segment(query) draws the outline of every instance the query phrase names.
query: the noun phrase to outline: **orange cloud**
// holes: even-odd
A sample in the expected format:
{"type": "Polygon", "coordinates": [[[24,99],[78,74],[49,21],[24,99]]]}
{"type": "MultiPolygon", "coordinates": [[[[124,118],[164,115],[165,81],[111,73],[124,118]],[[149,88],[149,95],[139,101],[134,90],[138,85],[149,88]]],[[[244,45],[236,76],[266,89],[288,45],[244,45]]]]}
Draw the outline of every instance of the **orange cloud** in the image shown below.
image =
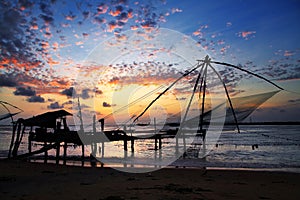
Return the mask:
{"type": "Polygon", "coordinates": [[[133,18],[133,11],[129,11],[128,14],[128,18],[133,18]]]}
{"type": "Polygon", "coordinates": [[[134,25],[130,27],[132,31],[133,30],[137,30],[138,28],[138,26],[134,25]]]}
{"type": "Polygon", "coordinates": [[[50,65],[57,65],[61,62],[53,60],[50,56],[47,60],[47,63],[50,65]]]}
{"type": "Polygon", "coordinates": [[[68,15],[64,17],[66,18],[64,19],[71,21],[72,21],[77,17],[74,15],[68,15]]]}
{"type": "Polygon", "coordinates": [[[114,16],[114,17],[119,15],[120,13],[121,15],[121,11],[120,10],[112,11],[112,10],[108,13],[113,16],[114,16]]]}
{"type": "Polygon", "coordinates": [[[29,28],[33,30],[38,30],[38,25],[36,24],[31,24],[33,25],[29,28]]]}
{"type": "Polygon", "coordinates": [[[109,32],[113,32],[116,28],[120,28],[119,27],[116,22],[112,21],[113,22],[108,23],[108,30],[107,31],[109,32]]]}
{"type": "Polygon", "coordinates": [[[25,69],[27,71],[37,67],[41,65],[41,61],[36,60],[36,61],[31,62],[25,61],[20,61],[20,60],[13,57],[11,58],[5,58],[0,61],[0,68],[6,68],[4,69],[11,68],[15,68],[13,67],[20,69],[25,69]]]}
{"type": "Polygon", "coordinates": [[[197,36],[201,34],[200,30],[198,30],[192,33],[194,34],[192,35],[197,36]]]}
{"type": "Polygon", "coordinates": [[[79,41],[74,44],[78,45],[76,46],[81,45],[84,43],[82,41],[79,41]]]}

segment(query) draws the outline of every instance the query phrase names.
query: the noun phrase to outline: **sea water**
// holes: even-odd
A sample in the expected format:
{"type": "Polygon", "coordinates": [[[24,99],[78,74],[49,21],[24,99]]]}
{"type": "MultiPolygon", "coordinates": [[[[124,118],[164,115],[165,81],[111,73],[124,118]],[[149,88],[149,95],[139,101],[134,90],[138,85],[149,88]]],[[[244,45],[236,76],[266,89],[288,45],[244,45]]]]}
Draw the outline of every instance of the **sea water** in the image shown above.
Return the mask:
{"type": "MultiPolygon", "coordinates": [[[[300,169],[300,125],[240,125],[241,132],[239,134],[235,129],[224,130],[215,144],[207,144],[213,146],[210,151],[205,157],[193,156],[190,155],[185,158],[181,158],[170,164],[171,166],[186,167],[206,167],[229,168],[249,168],[256,169],[260,168],[269,169],[295,169],[296,171],[300,169]]],[[[100,144],[98,153],[99,157],[103,156],[102,161],[108,166],[118,166],[124,156],[123,141],[109,143],[105,145],[104,153],[102,154],[100,144]]],[[[12,126],[0,126],[0,158],[7,158],[12,134],[12,126]]],[[[147,140],[135,141],[135,152],[142,153],[144,159],[150,158],[156,156],[154,146],[154,140],[147,140]]],[[[175,152],[174,142],[170,141],[173,139],[163,139],[162,148],[167,150],[162,155],[158,155],[163,159],[168,156],[172,156],[175,152]]],[[[80,158],[81,154],[81,148],[77,146],[69,146],[67,153],[69,157],[76,158],[80,158]]],[[[27,134],[25,134],[19,149],[19,154],[27,153],[28,149],[27,134]]],[[[32,160],[41,161],[43,153],[34,157],[32,160]]],[[[50,158],[55,156],[55,150],[50,150],[48,154],[50,158]]],[[[90,155],[90,147],[85,148],[85,156],[90,155]]],[[[32,149],[35,150],[41,147],[39,144],[33,144],[32,149]]],[[[76,161],[69,160],[68,164],[76,164],[76,161]]],[[[128,142],[128,149],[130,149],[130,142],[128,142]]],[[[141,167],[146,166],[141,163],[141,167]]],[[[63,153],[61,148],[61,155],[63,153]]]]}

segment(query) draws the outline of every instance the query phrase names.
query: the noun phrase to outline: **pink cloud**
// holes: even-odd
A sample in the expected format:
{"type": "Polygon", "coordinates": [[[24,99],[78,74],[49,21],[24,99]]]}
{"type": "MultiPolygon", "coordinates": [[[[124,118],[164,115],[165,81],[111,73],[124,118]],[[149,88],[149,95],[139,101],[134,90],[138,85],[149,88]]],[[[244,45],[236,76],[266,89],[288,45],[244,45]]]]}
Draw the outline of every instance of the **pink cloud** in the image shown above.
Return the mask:
{"type": "Polygon", "coordinates": [[[105,14],[107,12],[108,8],[108,6],[107,5],[102,3],[103,4],[100,4],[97,8],[98,14],[105,14]]]}
{"type": "Polygon", "coordinates": [[[237,33],[238,36],[243,38],[247,40],[248,39],[250,38],[248,37],[254,37],[254,34],[257,32],[255,31],[244,31],[237,33]]]}
{"type": "Polygon", "coordinates": [[[138,26],[134,25],[130,27],[132,31],[133,30],[137,30],[138,28],[138,26]]]}
{"type": "Polygon", "coordinates": [[[172,8],[171,12],[174,14],[175,13],[183,12],[184,11],[178,8],[172,8]]]}
{"type": "Polygon", "coordinates": [[[226,25],[226,27],[228,27],[232,26],[232,23],[231,22],[227,22],[226,25]]]}
{"type": "Polygon", "coordinates": [[[127,36],[123,34],[122,35],[118,34],[116,36],[118,40],[123,40],[123,41],[127,40],[127,36]]]}
{"type": "Polygon", "coordinates": [[[193,32],[194,37],[195,36],[202,35],[201,31],[200,30],[196,30],[198,31],[193,32]]]}
{"type": "Polygon", "coordinates": [[[64,28],[70,27],[71,25],[67,23],[61,23],[61,26],[64,28]]]}
{"type": "Polygon", "coordinates": [[[56,42],[55,41],[52,45],[53,50],[57,50],[59,46],[60,45],[56,42]]]}
{"type": "Polygon", "coordinates": [[[286,50],[284,53],[284,56],[287,57],[294,55],[295,53],[291,51],[286,50]]]}
{"type": "Polygon", "coordinates": [[[70,15],[66,15],[65,18],[65,19],[69,21],[73,21],[76,17],[76,15],[68,14],[70,15]]]}
{"type": "Polygon", "coordinates": [[[81,45],[84,43],[82,41],[79,41],[74,44],[78,45],[76,46],[81,45]]]}

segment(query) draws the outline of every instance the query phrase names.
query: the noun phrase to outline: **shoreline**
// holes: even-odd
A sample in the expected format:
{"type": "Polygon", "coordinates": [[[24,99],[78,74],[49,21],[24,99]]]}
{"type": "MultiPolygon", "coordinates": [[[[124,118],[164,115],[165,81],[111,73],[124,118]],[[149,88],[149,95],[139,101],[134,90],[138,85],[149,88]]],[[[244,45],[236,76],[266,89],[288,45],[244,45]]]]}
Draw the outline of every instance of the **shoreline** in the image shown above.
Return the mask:
{"type": "MultiPolygon", "coordinates": [[[[82,166],[82,162],[79,158],[77,159],[67,159],[65,166],[71,167],[94,168],[113,168],[111,169],[119,168],[123,168],[125,164],[128,169],[141,168],[148,168],[156,170],[167,168],[165,169],[170,169],[176,168],[184,169],[197,169],[218,170],[222,170],[249,171],[256,171],[277,172],[281,172],[296,173],[300,174],[300,166],[292,167],[294,166],[287,166],[283,167],[275,166],[268,166],[252,165],[248,165],[244,166],[236,164],[236,163],[230,166],[213,163],[202,163],[202,165],[188,165],[183,158],[183,160],[176,161],[167,166],[160,166],[148,164],[149,165],[139,164],[134,164],[134,166],[129,166],[132,165],[128,163],[126,164],[120,162],[118,163],[103,163],[99,160],[92,163],[88,156],[84,161],[82,166]]],[[[16,159],[15,161],[19,161],[21,162],[43,164],[48,165],[56,165],[56,161],[54,158],[48,157],[47,163],[44,163],[44,159],[42,157],[36,158],[33,157],[28,161],[16,159]]],[[[0,162],[7,161],[14,161],[14,159],[0,158],[0,162]]],[[[60,160],[58,166],[64,166],[63,161],[64,160],[60,160]]]]}
{"type": "Polygon", "coordinates": [[[300,199],[300,174],[288,172],[260,171],[231,169],[191,168],[164,168],[156,171],[145,173],[129,173],[123,172],[107,167],[100,168],[96,167],[89,167],[69,166],[39,163],[31,163],[18,160],[0,160],[0,199],[109,199],[300,199]]]}
{"type": "MultiPolygon", "coordinates": [[[[281,168],[277,167],[276,168],[264,167],[235,167],[215,166],[184,166],[168,165],[170,166],[160,167],[154,167],[156,166],[149,167],[145,167],[147,168],[156,169],[154,170],[167,169],[205,169],[210,170],[239,171],[258,171],[275,172],[279,172],[296,173],[300,174],[300,167],[285,167],[281,168]]],[[[104,164],[104,166],[101,166],[101,163],[97,162],[96,166],[92,166],[90,162],[86,161],[85,162],[84,166],[81,166],[81,161],[67,161],[66,166],[72,167],[95,168],[111,168],[113,169],[118,168],[122,168],[122,164],[118,163],[116,164],[112,163],[108,164],[104,164]]],[[[38,161],[30,161],[30,163],[32,163],[45,164],[42,159],[38,161]]],[[[50,162],[46,163],[46,164],[55,165],[55,161],[50,162]]],[[[143,168],[142,166],[132,167],[128,166],[127,168],[143,168]]],[[[63,165],[61,162],[59,165],[63,165]]]]}
{"type": "MultiPolygon", "coordinates": [[[[276,165],[264,165],[256,164],[248,165],[250,164],[241,165],[241,163],[231,163],[231,165],[217,163],[203,162],[199,159],[193,164],[189,163],[189,159],[178,159],[169,165],[161,167],[162,166],[157,166],[149,164],[148,165],[140,164],[135,164],[135,166],[131,167],[129,163],[126,164],[128,168],[144,168],[142,167],[155,168],[160,168],[158,169],[167,168],[180,168],[195,169],[199,169],[204,168],[214,170],[233,170],[256,171],[264,171],[283,172],[300,173],[300,166],[284,166],[284,167],[276,165]],[[200,164],[196,162],[202,162],[200,164]]],[[[94,167],[99,168],[106,167],[111,168],[120,167],[124,167],[124,163],[120,162],[114,163],[115,162],[101,163],[101,159],[96,161],[93,167],[91,162],[90,157],[86,157],[84,161],[84,165],[82,166],[82,162],[80,158],[72,160],[73,159],[67,159],[66,164],[68,166],[87,167],[87,168],[94,167]]],[[[43,156],[38,158],[31,158],[30,163],[44,163],[43,156]]],[[[55,158],[48,157],[48,161],[47,164],[55,164],[55,158]]],[[[59,165],[63,165],[63,160],[60,161],[59,165]]],[[[191,159],[194,161],[196,159],[191,159]]]]}

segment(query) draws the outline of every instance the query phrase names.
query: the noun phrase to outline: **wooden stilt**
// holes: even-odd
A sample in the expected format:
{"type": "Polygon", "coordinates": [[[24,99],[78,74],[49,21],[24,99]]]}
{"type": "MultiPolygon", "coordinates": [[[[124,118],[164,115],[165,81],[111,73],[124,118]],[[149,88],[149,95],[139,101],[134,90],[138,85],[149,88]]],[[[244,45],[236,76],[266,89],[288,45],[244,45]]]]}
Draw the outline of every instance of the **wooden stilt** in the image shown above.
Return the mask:
{"type": "Polygon", "coordinates": [[[14,146],[12,153],[13,157],[16,157],[17,156],[18,146],[19,148],[18,141],[19,143],[21,129],[22,123],[20,122],[18,122],[17,133],[17,134],[14,146]]]}
{"type": "Polygon", "coordinates": [[[60,148],[60,144],[58,141],[56,149],[56,164],[59,164],[60,148]]]}
{"type": "Polygon", "coordinates": [[[16,131],[18,122],[17,122],[13,124],[13,131],[10,145],[9,149],[8,158],[10,158],[12,153],[14,143],[16,131]]]}
{"type": "Polygon", "coordinates": [[[104,156],[104,142],[102,142],[101,152],[102,156],[103,159],[104,156]]]}
{"type": "Polygon", "coordinates": [[[131,152],[134,152],[134,140],[135,139],[131,138],[131,152]]]}
{"type": "Polygon", "coordinates": [[[124,151],[127,151],[128,150],[127,145],[127,138],[128,137],[124,136],[124,151]]]}
{"type": "MultiPolygon", "coordinates": [[[[44,156],[44,163],[47,163],[48,155],[48,151],[45,151],[44,156]]],[[[44,147],[47,146],[47,142],[44,142],[44,147]]]]}
{"type": "Polygon", "coordinates": [[[64,142],[63,150],[64,148],[63,157],[63,165],[66,165],[66,161],[67,151],[67,142],[64,142]]]}
{"type": "Polygon", "coordinates": [[[84,161],[85,153],[84,155],[85,147],[83,143],[82,146],[82,160],[81,158],[82,162],[82,166],[84,166],[84,161]]]}
{"type": "Polygon", "coordinates": [[[157,135],[155,135],[155,150],[158,150],[157,141],[157,135]]]}
{"type": "Polygon", "coordinates": [[[162,147],[162,142],[161,135],[158,135],[159,143],[159,149],[163,148],[162,147]]]}
{"type": "Polygon", "coordinates": [[[179,155],[179,147],[178,136],[175,137],[176,141],[176,148],[175,146],[176,149],[175,150],[176,156],[179,155]]]}
{"type": "Polygon", "coordinates": [[[32,150],[32,144],[31,135],[29,135],[28,138],[28,150],[30,154],[32,150]]]}

